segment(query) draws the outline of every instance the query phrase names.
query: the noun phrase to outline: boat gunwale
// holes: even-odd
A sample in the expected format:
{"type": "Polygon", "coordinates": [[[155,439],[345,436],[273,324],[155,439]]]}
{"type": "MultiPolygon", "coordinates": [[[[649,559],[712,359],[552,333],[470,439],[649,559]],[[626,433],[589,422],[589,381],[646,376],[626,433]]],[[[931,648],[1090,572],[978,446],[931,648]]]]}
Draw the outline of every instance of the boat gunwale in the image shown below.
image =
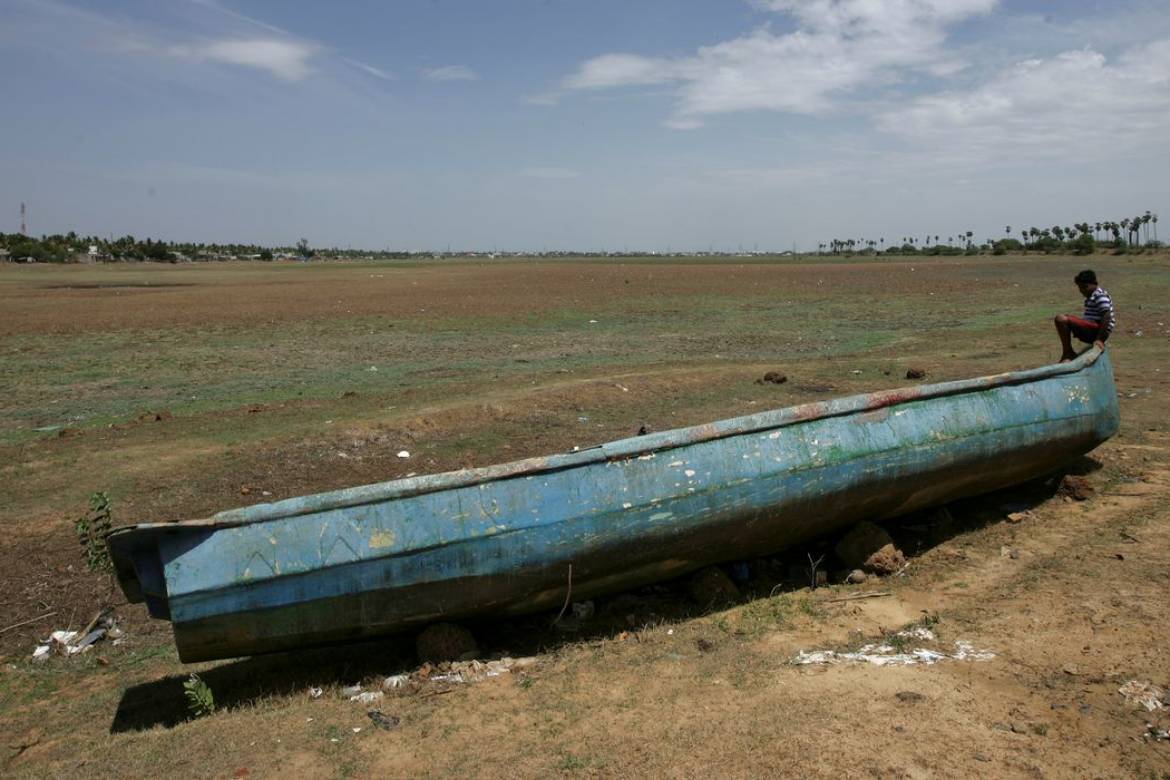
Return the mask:
{"type": "Polygon", "coordinates": [[[171,532],[183,530],[212,531],[440,492],[521,477],[530,477],[610,461],[651,456],[658,452],[731,437],[779,429],[800,423],[866,413],[907,403],[1036,382],[1081,371],[1095,364],[1104,351],[1094,345],[1080,354],[1075,360],[1028,369],[927,385],[905,387],[806,403],[724,420],[612,441],[574,452],[535,457],[489,466],[399,479],[223,511],[207,518],[173,522],[134,524],[113,529],[106,538],[115,543],[144,532],[171,532]]]}

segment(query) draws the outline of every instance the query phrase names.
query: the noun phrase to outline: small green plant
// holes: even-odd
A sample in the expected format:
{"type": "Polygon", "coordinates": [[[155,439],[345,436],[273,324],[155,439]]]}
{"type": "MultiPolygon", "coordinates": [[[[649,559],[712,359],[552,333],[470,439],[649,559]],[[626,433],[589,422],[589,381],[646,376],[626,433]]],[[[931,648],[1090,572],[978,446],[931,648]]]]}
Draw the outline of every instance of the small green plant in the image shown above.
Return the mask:
{"type": "Polygon", "coordinates": [[[811,618],[818,618],[822,616],[824,611],[820,605],[812,598],[806,595],[796,600],[796,606],[801,613],[811,618]]]}
{"type": "Polygon", "coordinates": [[[90,497],[89,510],[75,521],[75,531],[83,552],[87,567],[92,571],[110,574],[114,568],[105,541],[105,535],[112,529],[112,519],[109,498],[106,493],[98,491],[90,497]]]}
{"type": "Polygon", "coordinates": [[[892,648],[894,652],[901,654],[906,652],[911,648],[912,637],[900,632],[888,634],[883,637],[883,642],[887,645],[892,648]]]}
{"type": "Polygon", "coordinates": [[[753,636],[760,636],[767,632],[790,626],[792,604],[786,593],[775,597],[757,599],[744,606],[741,611],[741,618],[733,633],[753,636]]]}
{"type": "Polygon", "coordinates": [[[556,768],[565,771],[574,771],[601,767],[605,765],[605,761],[599,757],[593,756],[578,756],[567,752],[562,755],[562,757],[556,768]]]}
{"type": "Polygon", "coordinates": [[[215,703],[213,694],[209,686],[196,673],[192,673],[187,681],[183,682],[184,694],[187,699],[188,709],[197,717],[210,716],[215,710],[215,703]]]}

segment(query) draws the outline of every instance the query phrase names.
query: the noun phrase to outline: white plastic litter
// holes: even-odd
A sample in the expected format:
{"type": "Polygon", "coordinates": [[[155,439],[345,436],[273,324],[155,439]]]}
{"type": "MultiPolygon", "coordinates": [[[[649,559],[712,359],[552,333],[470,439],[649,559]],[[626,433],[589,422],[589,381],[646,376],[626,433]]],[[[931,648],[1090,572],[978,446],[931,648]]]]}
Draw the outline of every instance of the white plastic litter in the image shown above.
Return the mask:
{"type": "Polygon", "coordinates": [[[66,652],[70,655],[86,651],[92,645],[99,640],[106,636],[107,632],[106,628],[99,628],[90,632],[73,644],[67,647],[66,652]]]}
{"type": "Polygon", "coordinates": [[[533,657],[513,658],[506,657],[485,662],[476,660],[452,663],[446,673],[430,676],[430,681],[453,683],[471,683],[530,668],[536,664],[537,659],[533,657]]]}
{"type": "Polygon", "coordinates": [[[35,649],[32,658],[37,661],[42,661],[55,653],[69,656],[88,651],[94,644],[107,637],[114,640],[114,644],[120,643],[125,634],[117,627],[116,618],[111,609],[105,609],[100,612],[82,631],[70,630],[58,630],[51,632],[49,638],[41,642],[35,649]]]}
{"type": "Polygon", "coordinates": [[[59,630],[51,632],[50,637],[51,643],[56,643],[65,646],[69,645],[77,636],[78,632],[74,631],[59,630]]]}
{"type": "Polygon", "coordinates": [[[402,450],[397,453],[397,457],[400,458],[405,459],[410,457],[410,452],[406,450],[402,450]]]}
{"type": "Polygon", "coordinates": [[[356,701],[365,704],[369,704],[382,698],[385,695],[380,691],[366,691],[350,696],[350,701],[356,701]]]}
{"type": "MultiPolygon", "coordinates": [[[[986,661],[995,658],[995,654],[989,651],[975,649],[970,642],[959,640],[954,643],[955,651],[951,653],[925,648],[918,648],[900,651],[888,643],[867,643],[854,652],[838,652],[833,650],[803,651],[792,659],[794,665],[824,665],[846,663],[866,663],[878,666],[932,665],[945,660],[966,661],[986,661]]],[[[895,636],[924,641],[933,641],[937,638],[933,632],[921,625],[898,632],[895,636]]]]}
{"type": "Polygon", "coordinates": [[[1124,697],[1129,704],[1143,707],[1148,711],[1155,711],[1164,708],[1163,700],[1167,693],[1152,683],[1136,680],[1130,680],[1119,689],[1119,693],[1124,697]]]}
{"type": "Polygon", "coordinates": [[[899,631],[898,635],[908,638],[918,639],[925,641],[933,641],[937,638],[934,633],[924,626],[917,626],[899,631]]]}
{"type": "Polygon", "coordinates": [[[956,652],[950,657],[954,660],[967,660],[984,661],[993,659],[996,655],[988,651],[978,651],[968,642],[960,640],[955,642],[956,652]]]}

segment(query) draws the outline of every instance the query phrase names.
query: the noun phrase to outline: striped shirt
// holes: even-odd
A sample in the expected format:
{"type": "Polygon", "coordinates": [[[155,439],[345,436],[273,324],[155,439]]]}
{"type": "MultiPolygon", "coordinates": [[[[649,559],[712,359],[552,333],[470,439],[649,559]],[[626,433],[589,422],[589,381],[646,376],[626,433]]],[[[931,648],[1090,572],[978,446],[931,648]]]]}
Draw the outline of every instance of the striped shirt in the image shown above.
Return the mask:
{"type": "Polygon", "coordinates": [[[1083,318],[1099,324],[1107,318],[1110,333],[1115,325],[1114,309],[1108,292],[1103,288],[1098,286],[1085,300],[1083,318]]]}

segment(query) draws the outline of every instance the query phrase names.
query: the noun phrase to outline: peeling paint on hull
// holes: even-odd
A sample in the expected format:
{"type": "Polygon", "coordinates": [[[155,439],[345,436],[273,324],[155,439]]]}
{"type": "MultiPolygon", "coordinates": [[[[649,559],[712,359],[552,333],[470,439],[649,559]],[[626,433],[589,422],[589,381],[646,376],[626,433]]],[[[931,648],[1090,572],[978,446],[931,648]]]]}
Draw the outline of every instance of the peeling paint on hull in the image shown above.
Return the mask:
{"type": "Polygon", "coordinates": [[[1093,349],[1072,363],[991,377],[843,398],[614,442],[586,450],[479,469],[395,481],[224,512],[206,520],[118,528],[108,539],[123,590],[132,601],[146,601],[152,615],[172,621],[180,657],[187,662],[268,652],[389,634],[438,619],[527,612],[560,606],[572,563],[573,595],[585,598],[679,575],[712,563],[767,554],[863,519],[882,519],[1041,476],[1088,451],[1117,432],[1118,408],[1109,357],[1093,349]]]}

